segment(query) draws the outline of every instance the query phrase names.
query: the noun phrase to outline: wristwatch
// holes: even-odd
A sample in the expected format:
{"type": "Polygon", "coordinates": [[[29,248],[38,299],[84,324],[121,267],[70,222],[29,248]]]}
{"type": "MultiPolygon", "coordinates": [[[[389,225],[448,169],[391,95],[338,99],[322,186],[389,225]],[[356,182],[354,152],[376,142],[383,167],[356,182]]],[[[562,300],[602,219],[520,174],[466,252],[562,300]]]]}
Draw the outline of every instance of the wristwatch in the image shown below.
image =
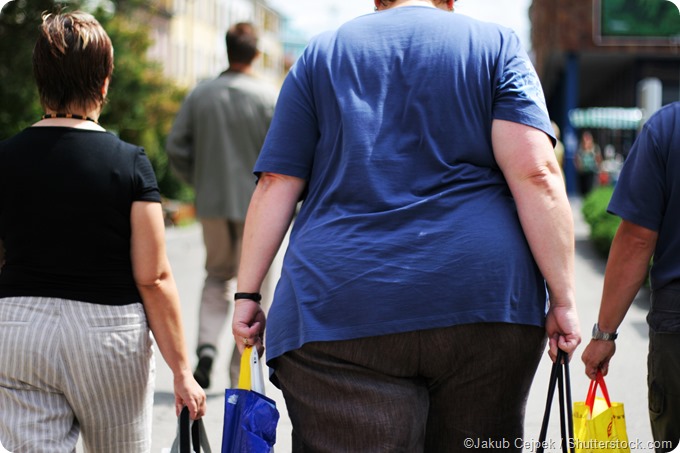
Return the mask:
{"type": "Polygon", "coordinates": [[[618,336],[618,332],[608,333],[610,332],[604,332],[600,330],[597,323],[593,326],[592,335],[592,339],[597,340],[612,341],[616,340],[618,336]]]}

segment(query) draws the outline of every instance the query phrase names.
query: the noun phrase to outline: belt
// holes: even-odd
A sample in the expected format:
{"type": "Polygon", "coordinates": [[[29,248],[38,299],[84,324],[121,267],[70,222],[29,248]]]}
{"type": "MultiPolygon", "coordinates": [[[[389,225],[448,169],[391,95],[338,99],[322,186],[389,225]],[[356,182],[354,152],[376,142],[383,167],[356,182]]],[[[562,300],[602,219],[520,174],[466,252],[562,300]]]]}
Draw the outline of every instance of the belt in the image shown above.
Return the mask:
{"type": "Polygon", "coordinates": [[[652,291],[651,298],[651,305],[649,313],[647,317],[647,321],[651,329],[656,332],[680,333],[680,281],[676,280],[659,289],[652,291]]]}

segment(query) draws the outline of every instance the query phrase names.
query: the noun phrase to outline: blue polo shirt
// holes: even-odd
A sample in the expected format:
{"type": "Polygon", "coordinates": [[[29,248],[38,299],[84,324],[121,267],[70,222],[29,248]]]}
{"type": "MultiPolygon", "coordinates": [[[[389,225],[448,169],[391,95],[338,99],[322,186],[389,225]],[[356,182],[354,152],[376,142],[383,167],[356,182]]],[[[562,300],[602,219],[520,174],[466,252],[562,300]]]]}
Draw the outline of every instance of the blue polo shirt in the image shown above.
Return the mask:
{"type": "Polygon", "coordinates": [[[491,149],[491,123],[496,118],[530,125],[553,137],[540,83],[516,35],[511,30],[431,7],[400,7],[354,19],[333,32],[320,35],[312,41],[285,80],[269,133],[254,172],[271,172],[304,178],[309,185],[293,228],[267,324],[267,347],[270,360],[307,342],[340,340],[482,322],[504,322],[543,326],[547,291],[520,226],[514,201],[491,149]]]}
{"type": "Polygon", "coordinates": [[[680,280],[680,102],[675,102],[664,107],[653,115],[645,124],[634,144],[625,162],[608,208],[609,212],[618,216],[625,220],[657,232],[658,237],[650,274],[651,290],[658,290],[674,280],[680,280]]]}

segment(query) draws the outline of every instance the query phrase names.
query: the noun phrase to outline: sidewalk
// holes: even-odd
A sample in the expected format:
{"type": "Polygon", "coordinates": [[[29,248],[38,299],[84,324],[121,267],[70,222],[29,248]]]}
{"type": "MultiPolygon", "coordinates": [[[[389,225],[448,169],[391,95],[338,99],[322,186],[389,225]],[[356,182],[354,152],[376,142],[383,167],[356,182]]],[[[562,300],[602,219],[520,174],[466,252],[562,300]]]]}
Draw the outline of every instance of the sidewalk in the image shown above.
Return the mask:
{"type": "MultiPolygon", "coordinates": [[[[169,257],[177,283],[182,303],[182,312],[190,357],[195,360],[196,339],[198,324],[198,303],[202,288],[204,275],[203,271],[204,253],[200,224],[185,227],[168,229],[166,234],[169,257]]],[[[230,324],[225,327],[218,354],[213,369],[211,386],[206,392],[208,399],[208,407],[204,422],[213,452],[219,452],[221,448],[224,407],[224,391],[228,384],[228,356],[232,350],[234,342],[230,324]]],[[[164,448],[169,448],[175,436],[176,422],[172,389],[172,374],[162,358],[157,354],[157,371],[152,440],[152,453],[159,453],[164,448]]],[[[291,452],[290,434],[292,429],[281,392],[266,379],[268,369],[264,366],[266,394],[275,401],[281,417],[277,429],[276,453],[291,452]]],[[[276,261],[280,267],[280,255],[276,261]]]]}
{"type": "MultiPolygon", "coordinates": [[[[620,330],[617,353],[612,362],[607,382],[613,400],[625,403],[629,440],[645,444],[652,439],[648,421],[646,379],[647,332],[645,320],[648,304],[646,295],[643,291],[631,308],[620,330]]],[[[576,269],[577,299],[583,339],[571,362],[571,376],[573,401],[584,400],[589,383],[580,358],[585,346],[589,341],[592,324],[596,323],[604,271],[605,261],[597,256],[588,239],[588,226],[583,222],[579,199],[571,199],[576,229],[576,269]]],[[[183,313],[190,352],[193,358],[197,325],[197,305],[202,283],[202,264],[204,255],[199,225],[169,230],[167,234],[168,251],[183,302],[183,313]]],[[[159,354],[157,360],[157,387],[154,411],[152,452],[157,453],[170,446],[175,436],[176,420],[173,407],[172,376],[159,354]]],[[[227,378],[227,351],[231,350],[233,342],[227,325],[220,354],[216,362],[212,387],[208,392],[208,411],[205,422],[213,451],[220,451],[224,408],[224,390],[227,378]]],[[[525,444],[530,445],[538,439],[545,405],[551,362],[546,353],[539,367],[528,400],[525,424],[525,444]]],[[[276,401],[281,415],[277,433],[276,453],[286,453],[291,451],[290,433],[291,427],[281,392],[267,381],[267,395],[276,401]]],[[[561,451],[555,400],[548,437],[555,445],[555,449],[546,449],[546,453],[561,451]]],[[[633,451],[638,452],[654,451],[642,448],[633,451]]],[[[524,451],[533,451],[532,447],[524,451]]]]}
{"type": "MultiPolygon", "coordinates": [[[[647,290],[641,290],[619,329],[619,337],[617,341],[617,352],[610,364],[610,369],[606,381],[612,401],[623,402],[626,416],[627,430],[629,441],[637,443],[645,448],[634,449],[631,453],[654,451],[646,446],[652,439],[647,407],[647,368],[646,361],[648,338],[646,316],[649,305],[649,296],[647,290]]],[[[573,401],[584,401],[589,383],[581,357],[586,345],[589,343],[593,324],[597,321],[606,261],[596,253],[589,239],[589,226],[584,222],[581,212],[581,200],[577,198],[570,198],[574,215],[576,251],[575,263],[576,297],[583,341],[573,356],[570,365],[571,384],[573,401]]],[[[525,422],[525,440],[529,442],[538,440],[547,395],[547,387],[552,363],[546,354],[539,367],[529,397],[525,422]]],[[[546,453],[557,453],[561,449],[556,395],[554,401],[548,440],[554,440],[555,449],[546,449],[546,453]]]]}

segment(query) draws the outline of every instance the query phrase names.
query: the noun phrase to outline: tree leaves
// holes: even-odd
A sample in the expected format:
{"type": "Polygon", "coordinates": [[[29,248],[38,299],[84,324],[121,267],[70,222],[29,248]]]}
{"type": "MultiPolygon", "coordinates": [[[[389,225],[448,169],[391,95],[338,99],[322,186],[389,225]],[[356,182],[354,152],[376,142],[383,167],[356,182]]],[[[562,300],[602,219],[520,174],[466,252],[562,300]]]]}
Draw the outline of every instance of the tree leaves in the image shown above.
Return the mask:
{"type": "MultiPolygon", "coordinates": [[[[166,137],[186,92],[164,76],[161,65],[148,59],[147,52],[152,43],[146,22],[138,18],[153,13],[148,2],[140,0],[119,0],[81,3],[73,1],[63,8],[73,11],[81,7],[95,16],[109,34],[114,47],[114,68],[107,102],[100,118],[101,124],[124,140],[144,147],[154,167],[163,196],[189,201],[193,195],[191,191],[179,182],[169,170],[164,147],[166,137]],[[96,3],[95,9],[88,5],[96,3]]],[[[32,73],[32,53],[43,11],[52,11],[63,6],[51,0],[15,0],[4,6],[0,18],[0,114],[0,139],[10,137],[39,119],[42,112],[32,73]]]]}

